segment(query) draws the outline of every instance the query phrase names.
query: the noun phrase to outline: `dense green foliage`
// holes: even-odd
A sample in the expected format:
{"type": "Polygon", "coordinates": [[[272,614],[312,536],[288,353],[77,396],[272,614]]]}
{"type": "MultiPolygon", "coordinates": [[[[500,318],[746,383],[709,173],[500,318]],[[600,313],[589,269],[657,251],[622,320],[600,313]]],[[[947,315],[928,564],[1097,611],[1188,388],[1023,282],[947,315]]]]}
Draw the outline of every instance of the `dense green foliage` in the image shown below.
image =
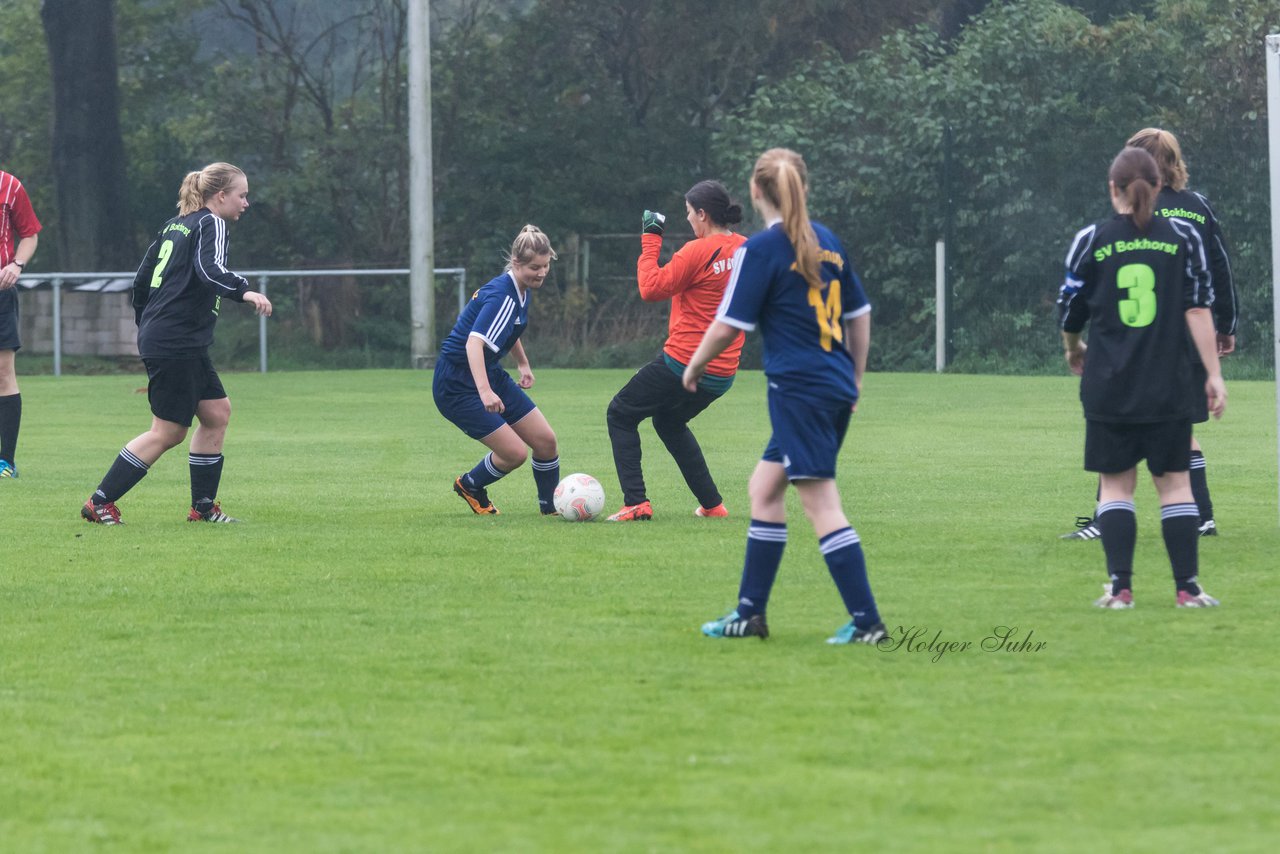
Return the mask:
{"type": "MultiPolygon", "coordinates": [[[[1224,606],[1208,612],[1176,611],[1150,483],[1140,484],[1137,608],[1119,613],[1090,608],[1105,573],[1100,545],[1055,538],[1093,499],[1093,483],[1078,467],[1082,428],[1072,379],[869,374],[838,478],[848,511],[864,542],[879,604],[889,624],[926,630],[911,649],[832,648],[822,641],[845,619],[811,531],[794,504],[766,642],[704,640],[697,627],[733,604],[747,525],[746,479],[765,441],[763,378],[751,372],[694,424],[732,516],[699,520],[674,464],[646,426],[646,473],[657,516],[651,523],[574,525],[537,516],[527,467],[491,489],[502,516],[475,518],[449,488],[482,450],[433,412],[422,372],[332,372],[224,376],[235,404],[221,498],[241,526],[187,525],[187,455],[176,448],[121,503],[127,525],[105,530],[80,522],[76,511],[121,445],[147,422],[146,401],[127,377],[27,378],[20,480],[0,480],[5,569],[0,575],[0,726],[5,734],[0,837],[12,851],[722,851],[734,839],[771,851],[1270,851],[1280,830],[1279,769],[1264,757],[1279,722],[1272,691],[1276,528],[1273,391],[1266,383],[1234,383],[1228,417],[1203,431],[1222,535],[1202,544],[1202,581],[1224,606]],[[1000,625],[1047,647],[986,652],[977,645],[1000,625]],[[927,649],[936,632],[971,649],[927,649]]],[[[564,467],[596,473],[617,501],[602,410],[626,371],[543,371],[532,393],[559,432],[564,467]]]]}
{"type": "MultiPolygon", "coordinates": [[[[550,233],[563,255],[540,302],[530,342],[542,357],[569,364],[628,364],[661,340],[662,309],[640,304],[630,284],[637,244],[596,237],[635,232],[644,207],[679,214],[682,190],[706,175],[719,176],[744,197],[749,166],[762,148],[789,144],[806,155],[813,175],[812,212],[846,237],[876,305],[876,368],[922,370],[933,363],[934,242],[948,238],[955,365],[965,370],[1058,370],[1051,306],[1067,241],[1077,228],[1106,213],[1105,165],[1131,131],[1154,123],[1182,138],[1195,188],[1209,192],[1226,227],[1245,311],[1235,371],[1269,372],[1268,219],[1262,41],[1278,22],[1267,0],[1027,0],[1020,2],[757,0],[728,16],[673,1],[600,5],[582,0],[461,0],[431,5],[437,267],[466,267],[477,284],[497,271],[512,235],[528,220],[550,233]]],[[[123,125],[132,187],[124,210],[141,243],[169,210],[182,173],[213,159],[230,159],[249,170],[255,208],[233,235],[233,264],[243,267],[403,266],[407,251],[405,0],[334,4],[308,0],[117,0],[123,125]]],[[[48,79],[35,0],[0,0],[6,26],[0,34],[0,162],[24,177],[47,224],[57,227],[49,176],[48,79]]],[[[279,339],[324,351],[396,353],[402,336],[373,328],[404,299],[401,282],[371,287],[302,281],[283,296],[279,339]]],[[[32,270],[58,267],[53,241],[45,242],[32,270]]]]}
{"type": "Polygon", "coordinates": [[[1105,188],[1107,164],[1131,133],[1150,124],[1171,128],[1181,138],[1195,189],[1207,188],[1236,250],[1232,257],[1246,317],[1240,335],[1254,362],[1265,365],[1270,331],[1266,137],[1261,47],[1273,5],[1247,0],[1223,4],[1181,0],[1154,3],[1152,18],[1122,17],[1102,27],[1053,0],[993,4],[950,46],[925,29],[894,34],[881,48],[850,63],[828,56],[762,88],[748,108],[727,122],[719,140],[725,170],[749,164],[753,153],[772,145],[789,145],[805,153],[811,168],[813,212],[849,237],[877,305],[879,367],[922,369],[933,363],[934,240],[948,236],[955,353],[960,367],[1012,370],[1058,369],[1051,305],[1068,241],[1077,228],[1110,213],[1105,188]]]}

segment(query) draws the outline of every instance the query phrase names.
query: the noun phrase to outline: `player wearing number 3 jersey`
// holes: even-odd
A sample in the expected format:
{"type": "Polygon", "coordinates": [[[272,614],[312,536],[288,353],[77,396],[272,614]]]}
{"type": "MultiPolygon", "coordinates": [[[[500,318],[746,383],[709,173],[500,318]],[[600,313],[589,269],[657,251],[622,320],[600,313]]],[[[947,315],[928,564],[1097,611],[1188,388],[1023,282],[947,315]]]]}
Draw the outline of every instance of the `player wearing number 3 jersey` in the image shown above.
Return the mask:
{"type": "Polygon", "coordinates": [[[146,254],[133,282],[133,303],[139,327],[138,348],[148,374],[148,397],[153,418],[152,427],[126,445],[81,512],[86,521],[103,524],[120,524],[120,514],[114,502],[136,485],[160,456],[183,441],[194,418],[200,422],[191,440],[189,459],[192,499],[188,521],[227,522],[236,521],[222,512],[216,498],[223,466],[222,448],[230,413],[230,402],[207,354],[223,298],[252,304],[259,315],[270,316],[273,307],[264,295],[249,290],[247,281],[227,268],[227,221],[237,221],[249,206],[247,178],[239,168],[226,163],[214,163],[185,177],[178,198],[179,215],[164,224],[146,254]]]}
{"type": "Polygon", "coordinates": [[[1142,148],[1127,147],[1115,158],[1108,175],[1114,218],[1080,230],[1068,250],[1066,278],[1058,300],[1066,358],[1072,371],[1082,377],[1080,391],[1086,423],[1084,469],[1101,474],[1097,519],[1112,583],[1097,604],[1108,609],[1132,607],[1131,575],[1137,527],[1133,501],[1137,463],[1145,458],[1160,497],[1162,529],[1175,580],[1179,605],[1198,607],[1216,603],[1198,587],[1198,516],[1189,481],[1191,423],[1194,409],[1187,329],[1207,371],[1205,391],[1211,413],[1220,417],[1226,403],[1210,309],[1214,297],[1203,242],[1197,230],[1186,220],[1152,215],[1161,180],[1155,160],[1142,148]],[[1088,349],[1080,337],[1086,323],[1090,326],[1088,349]]]}
{"type": "Polygon", "coordinates": [[[717,316],[685,369],[684,387],[692,393],[708,364],[744,330],[760,329],[764,346],[764,364],[772,435],[749,483],[752,513],[737,608],[726,616],[702,626],[703,634],[716,638],[768,637],[765,610],[787,540],[785,498],[788,484],[794,485],[819,541],[819,547],[852,620],[830,637],[830,643],[874,643],[886,635],[868,580],[859,536],[844,515],[835,481],[837,457],[858,399],[870,338],[870,305],[846,252],[830,230],[809,220],[807,212],[807,171],[801,155],[786,149],[770,149],[757,160],[751,180],[751,200],[768,227],[750,238],[735,255],[734,270],[717,316]]]}

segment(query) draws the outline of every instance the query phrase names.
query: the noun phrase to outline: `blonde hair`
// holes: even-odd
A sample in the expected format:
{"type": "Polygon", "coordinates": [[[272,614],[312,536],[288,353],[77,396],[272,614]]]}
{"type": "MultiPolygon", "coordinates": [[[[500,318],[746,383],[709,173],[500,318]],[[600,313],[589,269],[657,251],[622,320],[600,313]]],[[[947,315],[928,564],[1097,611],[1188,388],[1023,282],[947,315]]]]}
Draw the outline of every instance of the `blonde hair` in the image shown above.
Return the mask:
{"type": "Polygon", "coordinates": [[[517,264],[523,265],[529,263],[535,256],[548,255],[553,260],[559,258],[551,245],[549,238],[535,225],[527,224],[522,229],[513,242],[507,260],[505,269],[509,271],[517,264]]]}
{"type": "Polygon", "coordinates": [[[206,201],[218,193],[227,190],[237,178],[245,176],[243,171],[231,164],[223,162],[215,162],[198,171],[189,172],[184,178],[180,188],[177,206],[180,216],[185,216],[202,208],[206,201]]]}
{"type": "Polygon", "coordinates": [[[1174,190],[1181,191],[1188,185],[1189,173],[1176,136],[1169,131],[1158,128],[1146,128],[1134,134],[1127,142],[1126,146],[1142,148],[1152,155],[1157,164],[1163,184],[1174,190]]]}
{"type": "Polygon", "coordinates": [[[822,284],[820,276],[819,244],[807,212],[807,169],[803,159],[797,152],[782,147],[765,151],[757,160],[751,179],[762,195],[782,216],[783,229],[793,246],[796,256],[796,269],[812,287],[820,288],[822,284]]]}

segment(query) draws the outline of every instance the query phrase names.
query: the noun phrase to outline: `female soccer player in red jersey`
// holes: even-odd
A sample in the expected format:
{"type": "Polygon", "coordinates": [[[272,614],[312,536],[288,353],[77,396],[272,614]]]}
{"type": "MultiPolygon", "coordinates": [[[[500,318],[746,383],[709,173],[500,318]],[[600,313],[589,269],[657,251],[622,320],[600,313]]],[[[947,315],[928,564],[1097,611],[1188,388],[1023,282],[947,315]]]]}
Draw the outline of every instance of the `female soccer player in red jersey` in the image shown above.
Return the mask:
{"type": "Polygon", "coordinates": [[[734,253],[745,240],[730,227],[742,221],[742,211],[719,181],[703,180],[685,194],[687,218],[696,238],[679,249],[665,266],[658,266],[665,217],[647,210],[642,221],[642,249],[636,267],[641,298],[648,302],[671,301],[668,337],[659,356],[638,371],[608,404],[607,421],[617,474],[623,493],[623,507],[609,521],[651,520],[653,511],[647,496],[641,465],[641,448],[638,423],[652,417],[655,431],[675,460],[689,488],[700,503],[694,514],[719,518],[728,515],[689,422],[729,390],[736,374],[743,340],[742,332],[709,366],[694,395],[684,394],[680,383],[684,369],[715,315],[731,273],[734,253]]]}

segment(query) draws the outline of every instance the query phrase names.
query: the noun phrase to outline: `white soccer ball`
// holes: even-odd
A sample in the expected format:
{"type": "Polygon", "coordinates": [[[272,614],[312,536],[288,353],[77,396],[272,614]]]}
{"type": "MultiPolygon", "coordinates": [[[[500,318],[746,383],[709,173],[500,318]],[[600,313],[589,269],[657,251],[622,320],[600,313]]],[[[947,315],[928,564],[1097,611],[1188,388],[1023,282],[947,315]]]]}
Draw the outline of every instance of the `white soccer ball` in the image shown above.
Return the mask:
{"type": "Polygon", "coordinates": [[[582,473],[575,473],[567,476],[556,487],[553,498],[553,505],[558,514],[567,521],[583,522],[592,520],[603,512],[607,500],[602,486],[598,480],[590,475],[582,473]]]}

